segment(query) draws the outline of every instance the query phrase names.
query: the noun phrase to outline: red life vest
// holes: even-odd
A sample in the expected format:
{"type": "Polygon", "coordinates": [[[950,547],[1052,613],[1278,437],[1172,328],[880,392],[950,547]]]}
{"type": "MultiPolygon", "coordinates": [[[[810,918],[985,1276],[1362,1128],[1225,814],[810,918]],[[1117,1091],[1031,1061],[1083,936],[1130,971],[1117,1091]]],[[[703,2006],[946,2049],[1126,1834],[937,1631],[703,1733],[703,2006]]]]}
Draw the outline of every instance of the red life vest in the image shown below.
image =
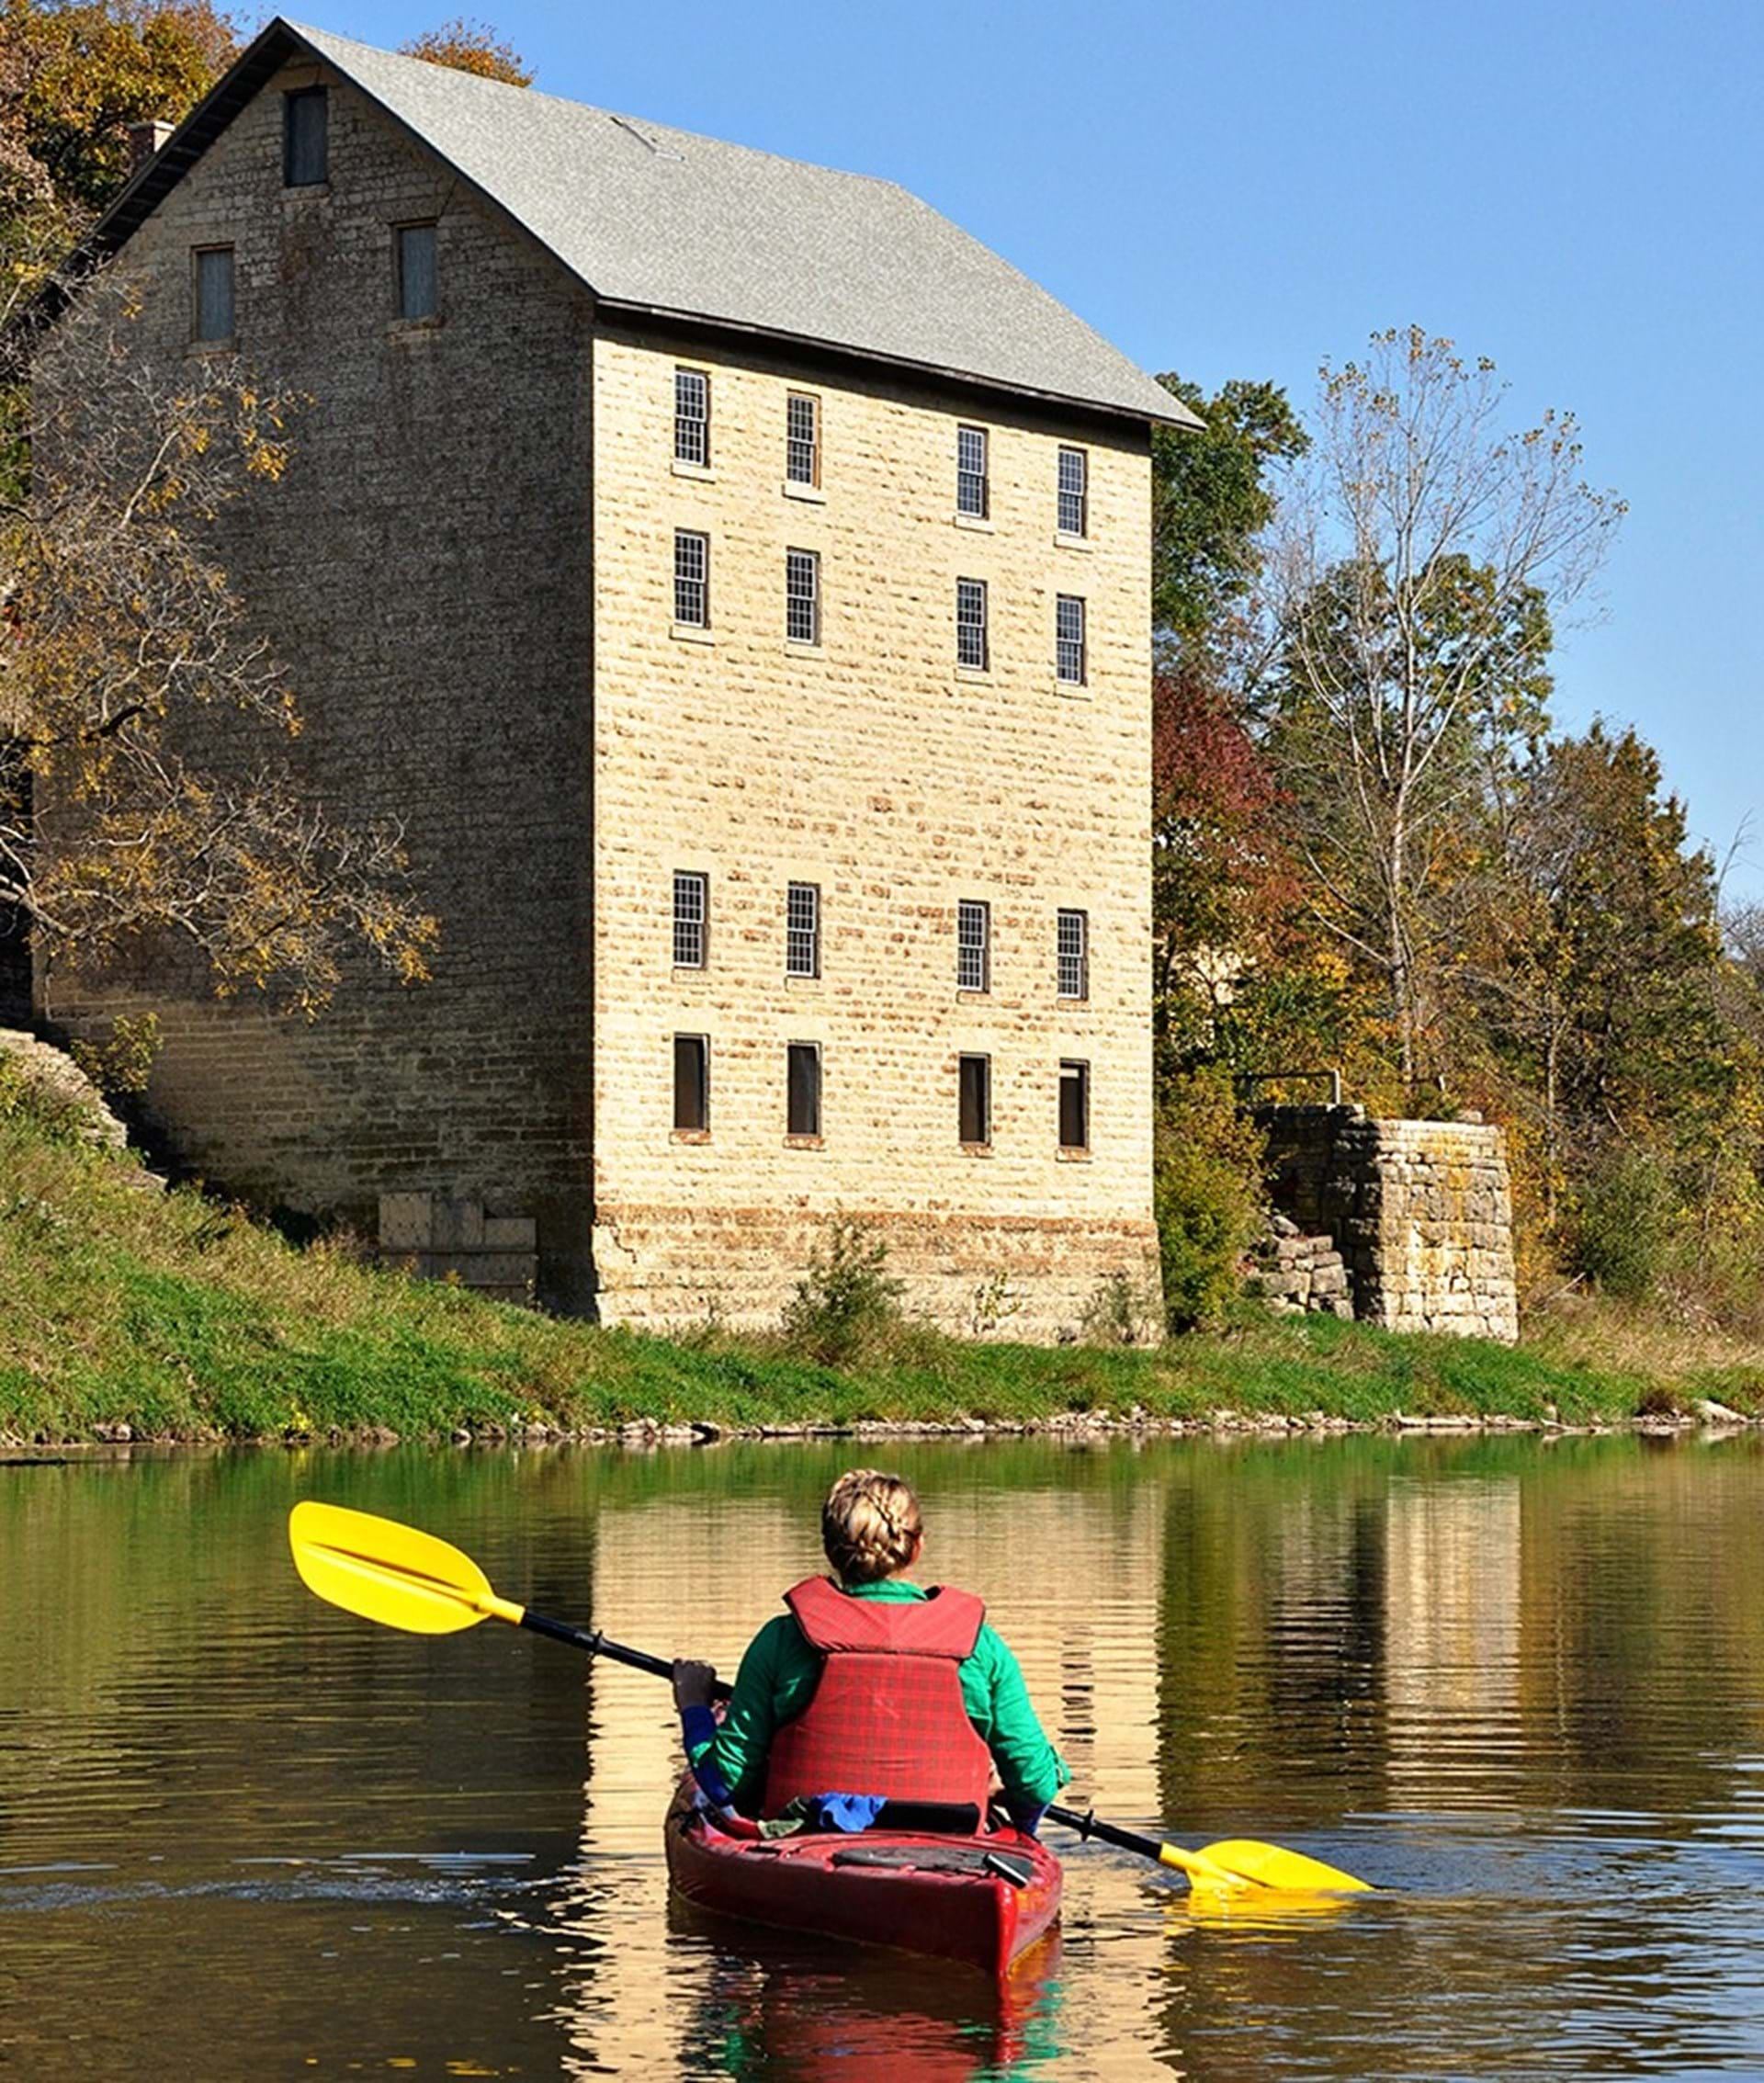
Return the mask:
{"type": "Polygon", "coordinates": [[[824,1577],[804,1580],[785,1596],[808,1642],[826,1659],[807,1709],[778,1730],[770,1746],[763,1813],[776,1816],[795,1798],[838,1792],[878,1795],[896,1800],[985,1806],[991,1772],[990,1752],[967,1716],[958,1666],[972,1652],[984,1619],[984,1603],[972,1594],[947,1588],[932,1589],[923,1601],[894,1602],[851,1597],[824,1577]]]}

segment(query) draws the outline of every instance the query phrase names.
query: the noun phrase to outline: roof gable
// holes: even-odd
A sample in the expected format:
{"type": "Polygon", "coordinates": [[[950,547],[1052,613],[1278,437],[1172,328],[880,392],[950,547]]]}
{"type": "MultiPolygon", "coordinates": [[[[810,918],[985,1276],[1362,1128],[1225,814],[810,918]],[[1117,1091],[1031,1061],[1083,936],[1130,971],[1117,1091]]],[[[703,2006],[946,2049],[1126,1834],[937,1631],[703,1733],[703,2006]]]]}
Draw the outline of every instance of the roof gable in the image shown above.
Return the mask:
{"type": "Polygon", "coordinates": [[[107,213],[94,238],[97,251],[115,250],[279,65],[304,52],[322,61],[382,108],[551,252],[602,303],[749,330],[1147,420],[1199,425],[1182,403],[1033,281],[895,183],[826,169],[625,117],[377,49],[279,18],[265,30],[107,213]]]}

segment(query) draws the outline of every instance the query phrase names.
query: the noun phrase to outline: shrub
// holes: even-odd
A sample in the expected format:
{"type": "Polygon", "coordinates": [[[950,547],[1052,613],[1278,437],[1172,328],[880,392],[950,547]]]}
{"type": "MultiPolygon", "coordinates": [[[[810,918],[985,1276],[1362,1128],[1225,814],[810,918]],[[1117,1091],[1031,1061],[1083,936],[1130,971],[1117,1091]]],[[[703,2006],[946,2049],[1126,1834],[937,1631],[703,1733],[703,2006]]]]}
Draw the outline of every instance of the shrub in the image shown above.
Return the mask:
{"type": "Polygon", "coordinates": [[[1147,1288],[1118,1269],[1102,1277],[1080,1310],[1080,1329],[1087,1343],[1125,1346],[1155,1341],[1158,1333],[1154,1302],[1147,1288]]]}
{"type": "Polygon", "coordinates": [[[1572,1269],[1594,1283],[1604,1293],[1619,1300],[1640,1302],[1649,1298],[1667,1267],[1674,1241],[1678,1210],[1665,1168],[1650,1152],[1617,1148],[1603,1154],[1594,1164],[1580,1192],[1570,1231],[1568,1254],[1572,1269]]]}
{"type": "Polygon", "coordinates": [[[1184,1330],[1218,1320],[1239,1291],[1241,1261],[1262,1216],[1262,1138],[1236,1105],[1228,1082],[1214,1073],[1203,1073],[1181,1080],[1167,1090],[1159,1115],[1154,1194],[1167,1320],[1171,1330],[1184,1330]]]}
{"type": "Polygon", "coordinates": [[[828,1365],[844,1365],[888,1341],[903,1324],[899,1302],[904,1284],[887,1275],[888,1243],[869,1224],[841,1215],[831,1222],[825,1240],[811,1251],[807,1271],[784,1313],[783,1330],[792,1344],[808,1356],[828,1365]]]}

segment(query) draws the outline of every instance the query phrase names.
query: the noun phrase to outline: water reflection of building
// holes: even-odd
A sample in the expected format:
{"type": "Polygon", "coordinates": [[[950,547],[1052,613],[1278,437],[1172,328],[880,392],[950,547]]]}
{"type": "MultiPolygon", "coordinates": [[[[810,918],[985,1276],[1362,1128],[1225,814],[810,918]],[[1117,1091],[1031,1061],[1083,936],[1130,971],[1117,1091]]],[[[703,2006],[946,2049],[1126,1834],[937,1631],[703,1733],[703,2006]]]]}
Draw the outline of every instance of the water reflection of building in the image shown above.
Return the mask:
{"type": "Polygon", "coordinates": [[[1386,1752],[1393,1799],[1427,1800],[1430,1806],[1484,1805],[1499,1795],[1501,1782],[1521,1765],[1521,1507],[1518,1478],[1488,1480],[1392,1481],[1385,1507],[1385,1683],[1387,1722],[1386,1752]]]}

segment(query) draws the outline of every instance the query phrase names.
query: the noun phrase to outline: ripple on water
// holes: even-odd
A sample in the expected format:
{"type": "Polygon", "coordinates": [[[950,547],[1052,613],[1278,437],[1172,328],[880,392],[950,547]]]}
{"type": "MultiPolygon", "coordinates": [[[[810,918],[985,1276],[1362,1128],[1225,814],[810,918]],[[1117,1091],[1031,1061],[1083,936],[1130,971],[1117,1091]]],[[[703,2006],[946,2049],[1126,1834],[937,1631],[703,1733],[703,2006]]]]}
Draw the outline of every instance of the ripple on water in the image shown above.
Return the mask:
{"type": "Polygon", "coordinates": [[[13,1592],[0,1647],[0,2063],[31,2077],[167,2072],[268,2075],[414,2064],[424,2073],[752,2077],[1192,2076],[1216,2078],[1764,2075],[1764,1638],[1752,1568],[1764,1455],[1638,1454],[1627,1441],[1547,1453],[1532,1442],[1362,1443],[1320,1449],[899,1447],[925,1498],[937,1575],[982,1591],[1073,1771],[1078,1794],[1117,1820],[1194,1845],[1229,1834],[1287,1842],[1386,1885],[1374,1897],[1208,1904],[1130,1856],[1074,1845],[1061,1946],[1002,1998],[929,1967],[698,1929],[671,1914],[657,1836],[674,1743],[662,1690],[500,1628],[429,1640],[387,1635],[317,1605],[287,1571],[281,1521],[296,1495],[325,1495],[435,1527],[480,1556],[501,1589],[662,1652],[701,1647],[727,1669],[783,1585],[815,1566],[815,1504],[844,1446],[693,1455],[218,1457],[58,1472],[54,1492],[0,1489],[0,1562],[13,1592]]]}

